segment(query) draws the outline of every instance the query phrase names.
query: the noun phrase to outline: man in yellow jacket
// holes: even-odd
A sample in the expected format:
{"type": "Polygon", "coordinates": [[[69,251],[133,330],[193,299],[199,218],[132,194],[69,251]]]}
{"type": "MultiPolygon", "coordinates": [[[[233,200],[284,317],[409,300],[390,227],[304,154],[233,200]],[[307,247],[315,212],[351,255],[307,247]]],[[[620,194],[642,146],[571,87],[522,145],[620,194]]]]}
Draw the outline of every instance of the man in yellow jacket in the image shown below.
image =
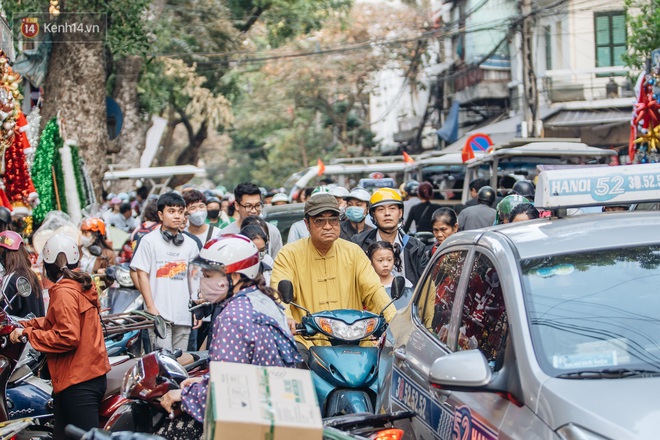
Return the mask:
{"type": "MultiPolygon", "coordinates": [[[[349,309],[361,310],[366,309],[378,315],[390,301],[389,297],[364,252],[358,245],[339,238],[340,232],[340,212],[336,198],[332,195],[319,193],[311,197],[306,203],[304,213],[305,224],[311,236],[298,240],[283,247],[275,260],[271,278],[271,287],[276,288],[280,280],[290,280],[293,285],[293,301],[313,313],[326,310],[349,309]]],[[[286,309],[292,331],[296,321],[300,322],[304,312],[291,305],[286,309]]],[[[298,336],[295,340],[306,348],[313,344],[322,345],[324,341],[308,341],[298,336]]],[[[396,311],[392,304],[384,312],[385,319],[390,322],[396,311]]],[[[305,357],[306,353],[300,353],[305,357]]]]}

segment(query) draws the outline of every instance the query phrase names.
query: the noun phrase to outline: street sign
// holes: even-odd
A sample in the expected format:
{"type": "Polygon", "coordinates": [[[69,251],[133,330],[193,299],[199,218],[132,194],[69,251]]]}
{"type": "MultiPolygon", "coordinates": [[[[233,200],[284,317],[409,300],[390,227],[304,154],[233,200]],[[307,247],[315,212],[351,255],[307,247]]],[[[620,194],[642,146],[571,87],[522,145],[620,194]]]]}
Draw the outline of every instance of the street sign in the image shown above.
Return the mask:
{"type": "Polygon", "coordinates": [[[475,157],[475,154],[485,154],[492,145],[493,143],[490,137],[486,134],[481,133],[477,133],[470,136],[466,141],[464,147],[462,151],[462,157],[463,163],[475,157]]]}
{"type": "Polygon", "coordinates": [[[641,164],[607,167],[581,167],[577,169],[565,169],[542,171],[539,175],[536,192],[535,203],[537,207],[550,209],[574,207],[601,206],[624,204],[656,202],[660,200],[660,164],[641,164]]]}

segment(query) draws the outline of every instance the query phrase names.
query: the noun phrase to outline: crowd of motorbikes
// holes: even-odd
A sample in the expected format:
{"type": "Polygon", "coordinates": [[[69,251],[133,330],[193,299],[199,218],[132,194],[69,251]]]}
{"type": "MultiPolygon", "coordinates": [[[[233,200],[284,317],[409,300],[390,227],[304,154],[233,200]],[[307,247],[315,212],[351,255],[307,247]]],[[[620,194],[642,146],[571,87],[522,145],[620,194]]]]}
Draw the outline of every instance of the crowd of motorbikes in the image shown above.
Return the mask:
{"type": "MultiPolygon", "coordinates": [[[[159,333],[162,323],[142,310],[142,297],[133,284],[127,266],[114,266],[107,269],[103,281],[107,286],[101,298],[106,346],[112,369],[107,375],[107,390],[100,408],[100,429],[86,433],[72,427],[67,431],[71,439],[147,439],[160,437],[146,435],[155,433],[172,414],[167,414],[160,404],[160,398],[170,390],[177,389],[183,380],[208,373],[208,351],[176,352],[144,350],[142,334],[149,326],[159,333]]],[[[404,433],[392,427],[392,421],[413,417],[415,413],[374,414],[379,379],[378,358],[384,344],[387,328],[384,316],[357,310],[334,310],[305,315],[297,328],[297,333],[311,339],[323,336],[331,345],[315,345],[310,350],[310,360],[307,364],[311,374],[324,420],[324,439],[358,438],[377,439],[400,439],[404,433]]],[[[21,322],[8,314],[6,308],[0,312],[0,438],[51,439],[53,418],[51,394],[52,390],[45,366],[45,356],[32,349],[26,339],[15,345],[8,340],[11,333],[21,322]]],[[[283,301],[304,310],[301,306],[291,302],[293,288],[290,282],[282,281],[278,287],[283,301]]],[[[401,295],[404,279],[394,281],[392,292],[393,301],[401,295]]]]}

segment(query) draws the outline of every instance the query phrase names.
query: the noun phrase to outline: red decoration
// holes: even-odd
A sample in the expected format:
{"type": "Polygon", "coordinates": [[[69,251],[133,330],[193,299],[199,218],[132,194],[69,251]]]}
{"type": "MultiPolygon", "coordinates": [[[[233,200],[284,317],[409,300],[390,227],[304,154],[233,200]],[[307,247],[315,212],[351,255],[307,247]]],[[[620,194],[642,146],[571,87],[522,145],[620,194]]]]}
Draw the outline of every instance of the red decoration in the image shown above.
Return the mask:
{"type": "Polygon", "coordinates": [[[4,176],[6,192],[6,198],[13,203],[22,203],[27,204],[27,200],[30,193],[35,191],[34,186],[27,167],[24,150],[30,147],[25,133],[19,129],[16,132],[11,146],[5,152],[5,163],[6,167],[4,176]]]}

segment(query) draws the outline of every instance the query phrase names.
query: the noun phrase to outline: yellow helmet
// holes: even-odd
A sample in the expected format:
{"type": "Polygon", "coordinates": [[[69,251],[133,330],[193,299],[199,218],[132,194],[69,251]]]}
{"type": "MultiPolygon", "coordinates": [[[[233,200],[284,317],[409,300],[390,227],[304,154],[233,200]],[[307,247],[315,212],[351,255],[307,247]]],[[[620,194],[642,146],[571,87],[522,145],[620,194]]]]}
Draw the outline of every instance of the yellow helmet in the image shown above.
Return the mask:
{"type": "Polygon", "coordinates": [[[381,188],[373,192],[370,201],[370,211],[379,206],[396,204],[403,208],[403,201],[401,195],[395,190],[391,188],[381,188]]]}

